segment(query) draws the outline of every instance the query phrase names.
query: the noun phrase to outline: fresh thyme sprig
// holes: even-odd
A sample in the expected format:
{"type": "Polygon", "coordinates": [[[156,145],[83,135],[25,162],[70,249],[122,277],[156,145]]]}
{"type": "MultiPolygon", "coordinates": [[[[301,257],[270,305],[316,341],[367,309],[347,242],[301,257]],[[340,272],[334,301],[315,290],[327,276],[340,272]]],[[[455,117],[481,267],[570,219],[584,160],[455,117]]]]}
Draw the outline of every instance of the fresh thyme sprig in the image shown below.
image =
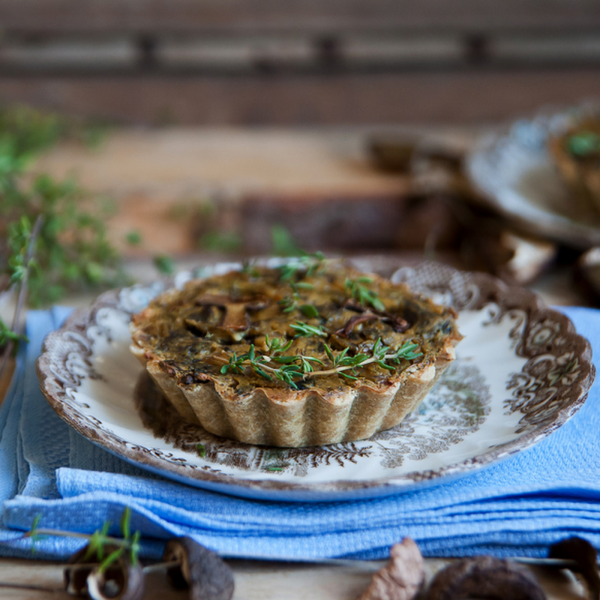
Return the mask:
{"type": "Polygon", "coordinates": [[[389,352],[391,347],[386,346],[381,343],[381,339],[378,339],[374,346],[370,356],[363,354],[359,354],[352,356],[347,356],[348,348],[347,348],[336,356],[326,343],[324,348],[330,359],[334,364],[334,368],[316,373],[322,376],[327,375],[338,374],[353,379],[357,378],[349,375],[343,371],[350,370],[355,374],[357,369],[370,364],[375,363],[388,370],[396,370],[387,362],[398,365],[402,359],[410,361],[422,356],[422,352],[415,352],[420,346],[412,341],[406,341],[398,350],[389,352]]]}
{"type": "Polygon", "coordinates": [[[276,337],[270,338],[267,333],[265,340],[268,349],[272,357],[282,353],[286,351],[290,348],[293,343],[293,339],[284,344],[281,338],[276,337]]]}
{"type": "Polygon", "coordinates": [[[131,509],[127,506],[123,512],[120,524],[122,538],[110,537],[108,533],[111,524],[106,520],[101,529],[96,530],[92,535],[60,530],[41,528],[39,526],[41,515],[36,516],[30,530],[23,537],[32,539],[32,549],[35,549],[35,542],[50,536],[73,537],[86,539],[88,543],[86,553],[83,560],[87,561],[96,556],[100,562],[99,568],[100,572],[104,572],[125,553],[129,551],[131,564],[137,564],[139,553],[141,548],[140,543],[141,533],[137,531],[131,534],[130,522],[131,518],[131,509]],[[106,546],[118,546],[115,550],[107,555],[106,546]]]}
{"type": "Polygon", "coordinates": [[[314,288],[314,286],[307,282],[289,282],[293,292],[292,296],[286,295],[283,299],[278,302],[282,307],[282,313],[289,313],[298,310],[305,316],[309,318],[318,318],[319,314],[318,310],[314,305],[306,303],[301,303],[301,299],[298,289],[305,289],[309,290],[314,288]]]}
{"type": "MultiPolygon", "coordinates": [[[[73,179],[57,180],[45,173],[33,176],[27,173],[27,168],[40,153],[61,140],[70,137],[83,138],[81,126],[76,130],[65,120],[30,109],[5,109],[0,107],[0,220],[4,223],[20,223],[23,217],[33,224],[39,214],[44,221],[36,244],[36,259],[40,268],[30,270],[28,285],[28,305],[35,306],[55,302],[69,289],[77,287],[92,287],[123,284],[127,279],[122,269],[118,253],[107,238],[106,221],[114,209],[108,199],[88,194],[79,188],[73,179]]],[[[6,235],[0,236],[0,246],[6,245],[6,264],[15,256],[8,239],[11,232],[6,229],[6,235]]]]}
{"type": "Polygon", "coordinates": [[[11,225],[11,232],[9,236],[9,246],[13,253],[9,261],[8,273],[12,284],[19,284],[19,291],[11,329],[0,318],[0,340],[4,347],[0,359],[0,379],[3,374],[16,343],[21,339],[27,339],[22,335],[18,334],[17,330],[22,312],[26,302],[30,269],[36,266],[35,255],[35,248],[43,223],[43,216],[38,216],[32,228],[28,219],[24,217],[17,223],[11,225]]]}
{"type": "Polygon", "coordinates": [[[249,367],[258,375],[270,381],[276,378],[288,384],[298,390],[298,380],[319,376],[338,375],[351,380],[357,380],[358,369],[374,363],[387,370],[394,371],[402,359],[410,361],[422,356],[422,352],[418,351],[419,345],[411,341],[406,341],[398,350],[393,350],[378,339],[369,355],[361,353],[350,357],[347,348],[337,354],[325,343],[325,349],[327,356],[334,366],[329,369],[315,370],[316,363],[324,367],[323,361],[314,357],[309,357],[301,354],[295,355],[280,355],[291,347],[291,341],[283,345],[279,338],[267,339],[267,346],[272,355],[257,355],[254,345],[251,345],[249,352],[238,357],[235,352],[221,368],[221,373],[225,374],[229,372],[244,374],[244,367],[249,367]]]}
{"type": "MultiPolygon", "coordinates": [[[[9,254],[7,262],[7,271],[10,277],[11,284],[19,283],[26,279],[28,270],[36,265],[33,249],[30,250],[30,241],[32,238],[33,228],[30,219],[26,216],[22,216],[20,219],[9,224],[8,228],[7,243],[9,254]]],[[[33,237],[34,245],[39,233],[40,224],[36,229],[36,235],[33,237]]]]}
{"type": "Polygon", "coordinates": [[[300,251],[301,253],[300,257],[296,260],[286,263],[279,268],[280,272],[280,279],[282,282],[294,280],[298,273],[304,271],[306,277],[311,277],[321,269],[325,258],[322,252],[308,253],[304,251],[300,251]]]}
{"type": "Polygon", "coordinates": [[[227,374],[230,370],[235,373],[244,374],[244,366],[249,365],[255,373],[268,380],[272,381],[272,376],[267,373],[264,369],[273,370],[267,367],[266,363],[271,361],[271,358],[267,356],[257,355],[255,351],[255,346],[251,344],[249,352],[238,356],[235,351],[229,359],[228,363],[222,366],[221,371],[222,374],[227,374]]]}
{"type": "Polygon", "coordinates": [[[251,277],[258,277],[260,273],[256,266],[256,260],[244,260],[242,263],[242,267],[241,272],[251,277]]]}
{"type": "Polygon", "coordinates": [[[25,334],[20,334],[12,330],[4,321],[0,320],[0,347],[5,346],[8,342],[17,343],[22,340],[23,341],[27,341],[25,334]]]}
{"type": "Polygon", "coordinates": [[[356,301],[365,306],[370,305],[377,310],[381,311],[385,311],[385,307],[377,293],[367,288],[364,284],[374,282],[370,277],[359,277],[355,279],[347,278],[345,282],[345,291],[356,301]]]}

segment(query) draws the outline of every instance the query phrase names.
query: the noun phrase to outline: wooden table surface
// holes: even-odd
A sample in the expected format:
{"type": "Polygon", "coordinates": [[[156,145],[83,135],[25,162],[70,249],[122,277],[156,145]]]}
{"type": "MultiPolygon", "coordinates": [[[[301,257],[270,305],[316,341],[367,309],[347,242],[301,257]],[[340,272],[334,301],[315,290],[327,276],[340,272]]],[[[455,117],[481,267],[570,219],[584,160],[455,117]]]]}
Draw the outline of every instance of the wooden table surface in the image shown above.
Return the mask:
{"type": "MultiPolygon", "coordinates": [[[[234,600],[356,600],[368,585],[372,572],[385,563],[380,562],[367,565],[359,564],[354,567],[333,567],[313,565],[295,565],[282,563],[243,561],[227,561],[233,569],[235,578],[234,600]]],[[[46,590],[34,589],[16,589],[0,588],[0,598],[19,600],[59,600],[70,598],[62,589],[62,565],[54,563],[8,559],[0,559],[0,581],[17,583],[21,585],[37,586],[46,590]]],[[[534,573],[546,591],[548,600],[580,600],[586,597],[583,586],[568,572],[534,568],[534,573]]],[[[144,600],[183,599],[187,597],[186,592],[174,591],[168,587],[163,573],[155,572],[148,575],[144,600]]],[[[428,580],[447,562],[429,558],[426,562],[426,575],[428,580]]]]}
{"type": "MultiPolygon", "coordinates": [[[[235,600],[352,600],[358,597],[369,581],[372,572],[384,563],[358,563],[353,566],[335,566],[245,561],[228,561],[234,570],[236,586],[235,600]]],[[[66,593],[62,591],[62,567],[60,563],[5,558],[0,560],[0,598],[31,599],[67,598],[66,593]],[[37,587],[46,589],[18,589],[2,587],[6,583],[37,587]]],[[[532,287],[548,304],[569,305],[583,304],[583,300],[573,288],[568,270],[555,270],[539,279],[532,287]]],[[[535,569],[536,573],[548,594],[549,599],[573,599],[585,597],[583,587],[568,573],[535,569]]],[[[145,598],[149,599],[186,597],[185,593],[169,590],[161,573],[151,573],[149,577],[145,598]]],[[[152,273],[147,258],[136,261],[130,260],[129,266],[141,280],[151,277],[152,273]]],[[[448,561],[428,559],[426,564],[429,577],[448,561]]],[[[75,306],[87,305],[91,297],[69,297],[66,302],[75,306]]],[[[62,154],[57,157],[48,159],[46,164],[52,164],[52,159],[63,169],[66,155],[62,154]]],[[[302,153],[307,153],[307,138],[300,136],[302,153]]],[[[294,137],[291,133],[287,143],[293,143],[294,137]]],[[[177,266],[185,267],[189,265],[188,261],[177,266]]],[[[0,382],[0,399],[4,396],[0,382]]]]}

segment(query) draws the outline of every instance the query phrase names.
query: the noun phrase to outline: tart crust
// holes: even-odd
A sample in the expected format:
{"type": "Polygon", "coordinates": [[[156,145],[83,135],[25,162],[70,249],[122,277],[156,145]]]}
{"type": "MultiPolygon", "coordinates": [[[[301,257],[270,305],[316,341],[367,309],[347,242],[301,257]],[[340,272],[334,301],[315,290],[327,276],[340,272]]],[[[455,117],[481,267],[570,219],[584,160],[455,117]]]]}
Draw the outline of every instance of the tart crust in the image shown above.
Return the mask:
{"type": "MultiPolygon", "coordinates": [[[[377,377],[360,375],[356,381],[348,381],[337,375],[328,377],[326,386],[315,376],[310,385],[297,390],[282,382],[270,382],[255,375],[243,376],[244,385],[215,369],[166,359],[160,345],[174,332],[165,327],[165,321],[176,319],[171,312],[184,304],[196,290],[202,295],[220,285],[219,277],[223,278],[223,286],[229,285],[231,277],[226,275],[188,283],[184,290],[171,290],[152,301],[148,308],[133,317],[131,326],[132,340],[131,351],[146,368],[151,377],[184,419],[202,426],[211,433],[250,444],[284,447],[299,447],[353,441],[367,438],[378,432],[395,426],[417,407],[455,357],[454,346],[461,338],[454,321],[455,312],[412,293],[402,284],[395,286],[386,280],[385,284],[409,299],[414,320],[414,306],[421,306],[431,320],[438,324],[443,320],[448,331],[438,335],[435,342],[422,342],[428,349],[413,363],[408,362],[391,373],[384,371],[377,377]]],[[[405,335],[416,341],[425,339],[431,333],[426,328],[412,337],[410,326],[405,335]]],[[[365,276],[339,265],[332,268],[342,271],[342,275],[365,276]]],[[[368,275],[379,284],[385,281],[375,275],[368,275]]],[[[226,344],[236,347],[236,336],[226,344]]],[[[274,298],[282,297],[280,291],[274,290],[274,298]]]]}

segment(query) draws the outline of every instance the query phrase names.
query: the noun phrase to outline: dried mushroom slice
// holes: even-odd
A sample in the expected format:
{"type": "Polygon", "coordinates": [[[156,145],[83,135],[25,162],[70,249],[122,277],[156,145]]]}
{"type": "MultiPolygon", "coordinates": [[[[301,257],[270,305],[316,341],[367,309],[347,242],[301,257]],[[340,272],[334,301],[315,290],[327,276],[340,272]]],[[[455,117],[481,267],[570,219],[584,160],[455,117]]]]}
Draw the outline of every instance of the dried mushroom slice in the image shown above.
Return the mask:
{"type": "MultiPolygon", "coordinates": [[[[96,551],[90,551],[90,545],[86,546],[71,556],[63,572],[64,587],[68,594],[83,597],[89,596],[94,600],[142,600],[144,593],[144,574],[140,563],[130,564],[127,551],[105,569],[100,568],[99,564],[102,557],[98,556],[96,551]]],[[[120,551],[122,547],[108,544],[103,547],[104,557],[120,551]]]]}
{"type": "Polygon", "coordinates": [[[163,555],[163,560],[168,563],[175,562],[180,564],[167,568],[167,577],[172,586],[177,589],[189,589],[189,600],[231,600],[234,590],[234,581],[232,571],[216,553],[199,544],[189,537],[179,537],[168,540],[163,555]]]}
{"type": "Polygon", "coordinates": [[[551,546],[548,556],[550,558],[573,560],[577,563],[577,570],[583,578],[588,589],[589,598],[592,600],[600,600],[600,575],[598,570],[597,553],[595,549],[587,540],[577,537],[573,537],[561,541],[551,546]]]}
{"type": "Polygon", "coordinates": [[[405,538],[402,543],[393,545],[390,551],[390,560],[383,568],[373,575],[371,583],[365,592],[360,596],[359,600],[414,600],[418,595],[424,582],[424,561],[417,544],[411,538],[405,538]]]}
{"type": "Polygon", "coordinates": [[[142,567],[138,564],[133,565],[127,561],[118,561],[103,571],[99,567],[95,567],[89,574],[86,581],[89,597],[93,600],[142,600],[144,593],[144,575],[142,567]]]}
{"type": "Polygon", "coordinates": [[[470,598],[485,598],[489,600],[546,600],[545,593],[531,572],[524,568],[506,560],[488,556],[479,556],[455,562],[437,573],[430,586],[425,600],[464,600],[470,598]]]}

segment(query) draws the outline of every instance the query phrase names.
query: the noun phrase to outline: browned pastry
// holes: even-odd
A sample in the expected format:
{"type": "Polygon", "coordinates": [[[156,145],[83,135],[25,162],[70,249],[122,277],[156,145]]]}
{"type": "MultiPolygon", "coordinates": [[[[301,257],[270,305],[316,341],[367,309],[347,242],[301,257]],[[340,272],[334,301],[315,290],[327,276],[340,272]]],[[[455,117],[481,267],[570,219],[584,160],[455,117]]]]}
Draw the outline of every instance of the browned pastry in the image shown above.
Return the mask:
{"type": "Polygon", "coordinates": [[[462,338],[456,328],[454,311],[410,292],[407,286],[355,271],[335,261],[325,261],[319,255],[277,268],[255,267],[190,282],[181,290],[172,289],[153,300],[146,309],[132,318],[132,350],[183,418],[199,424],[212,433],[247,443],[288,447],[327,444],[363,439],[397,424],[418,405],[454,357],[454,345],[462,338]]]}

